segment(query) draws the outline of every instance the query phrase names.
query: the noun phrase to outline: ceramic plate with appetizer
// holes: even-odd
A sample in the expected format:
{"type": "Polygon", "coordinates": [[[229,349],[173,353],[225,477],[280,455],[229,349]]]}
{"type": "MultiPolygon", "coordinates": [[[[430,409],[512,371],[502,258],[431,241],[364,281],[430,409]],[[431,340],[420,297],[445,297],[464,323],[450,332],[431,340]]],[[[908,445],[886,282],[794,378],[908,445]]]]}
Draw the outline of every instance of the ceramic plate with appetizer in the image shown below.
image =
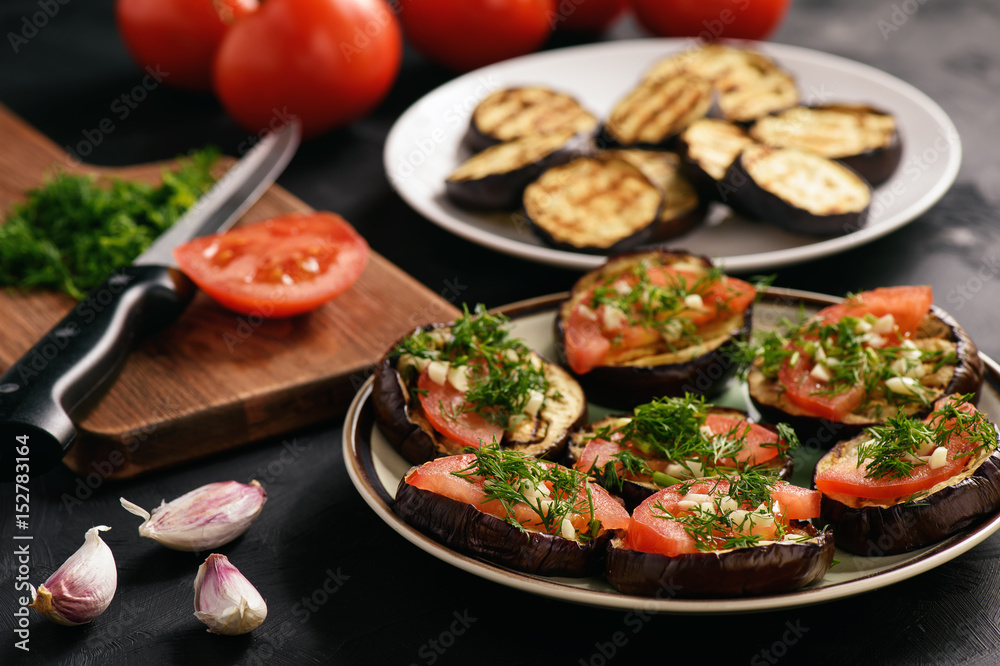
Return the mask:
{"type": "MultiPolygon", "coordinates": [[[[465,571],[527,592],[602,607],[673,613],[723,613],[793,607],[858,595],[917,575],[963,554],[1000,528],[1000,495],[965,511],[980,485],[1000,490],[994,421],[1000,414],[1000,367],[978,353],[985,372],[976,408],[935,392],[925,410],[910,410],[904,395],[884,397],[894,389],[881,387],[878,400],[898,406],[885,419],[864,419],[838,447],[819,430],[792,446],[793,431],[784,425],[763,424],[744,383],[735,378],[709,394],[657,397],[629,408],[588,404],[585,429],[574,375],[548,363],[559,358],[556,322],[568,293],[510,306],[510,322],[499,328],[484,327],[474,311],[450,324],[410,332],[385,356],[376,375],[357,394],[344,425],[344,454],[353,483],[376,514],[413,545],[465,571]],[[920,531],[920,539],[909,543],[870,529],[887,515],[910,526],[932,514],[930,524],[947,528],[920,531]],[[441,456],[469,437],[487,440],[477,453],[441,456]],[[511,393],[496,382],[524,384],[523,400],[511,405],[496,396],[511,393]],[[454,395],[485,390],[476,410],[464,409],[454,395]],[[677,450],[655,444],[665,438],[643,434],[670,427],[677,450]],[[919,442],[903,452],[894,444],[918,431],[919,442]],[[908,465],[914,478],[900,481],[895,468],[908,465]],[[890,473],[875,469],[875,460],[894,460],[890,473]],[[624,505],[608,499],[623,488],[624,505]],[[706,553],[701,541],[724,544],[706,553]],[[536,514],[525,513],[525,502],[539,506],[536,514]],[[594,548],[608,552],[602,565],[594,548]],[[815,472],[819,490],[809,490],[815,472]]],[[[907,338],[911,323],[902,311],[895,315],[891,332],[874,295],[863,312],[855,301],[790,290],[768,289],[751,309],[756,332],[785,327],[805,315],[868,335],[867,346],[888,349],[893,334],[907,338]]],[[[781,352],[784,365],[835,368],[838,350],[798,347],[781,352]]],[[[901,378],[933,369],[955,354],[946,354],[919,371],[912,352],[892,371],[901,378]]],[[[705,267],[675,263],[673,255],[661,264],[664,276],[705,267]]],[[[912,310],[927,309],[920,321],[948,321],[944,314],[919,304],[915,290],[912,310]]]]}

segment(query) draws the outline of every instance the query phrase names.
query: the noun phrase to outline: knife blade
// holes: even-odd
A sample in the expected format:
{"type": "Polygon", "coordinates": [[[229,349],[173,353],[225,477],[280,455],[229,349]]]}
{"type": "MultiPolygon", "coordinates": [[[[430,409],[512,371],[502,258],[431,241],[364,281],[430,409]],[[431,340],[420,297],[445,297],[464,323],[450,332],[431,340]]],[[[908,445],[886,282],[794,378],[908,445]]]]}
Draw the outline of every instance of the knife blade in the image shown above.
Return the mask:
{"type": "Polygon", "coordinates": [[[20,479],[23,473],[34,477],[56,466],[77,437],[73,421],[112,380],[137,340],[172,323],[192,300],[197,288],[177,269],[172,254],[173,247],[192,238],[228,229],[267,190],[291,159],[300,141],[301,131],[296,120],[265,136],[170,228],[130,265],[115,272],[99,285],[0,377],[0,480],[20,479]]]}

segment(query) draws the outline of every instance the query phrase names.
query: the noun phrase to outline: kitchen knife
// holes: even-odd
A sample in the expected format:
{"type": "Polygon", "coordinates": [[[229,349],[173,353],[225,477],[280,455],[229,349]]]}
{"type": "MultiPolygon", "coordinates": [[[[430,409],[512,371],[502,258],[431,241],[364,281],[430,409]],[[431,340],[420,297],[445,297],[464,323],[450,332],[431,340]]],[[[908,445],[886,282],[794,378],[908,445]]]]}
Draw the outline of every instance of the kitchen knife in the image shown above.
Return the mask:
{"type": "Polygon", "coordinates": [[[195,237],[228,229],[264,192],[290,161],[299,143],[301,131],[296,120],[265,136],[169,229],[130,265],[109,276],[0,377],[0,480],[19,480],[48,471],[60,461],[76,436],[73,420],[114,376],[138,339],[173,322],[193,298],[197,288],[176,266],[171,252],[177,245],[195,237]]]}

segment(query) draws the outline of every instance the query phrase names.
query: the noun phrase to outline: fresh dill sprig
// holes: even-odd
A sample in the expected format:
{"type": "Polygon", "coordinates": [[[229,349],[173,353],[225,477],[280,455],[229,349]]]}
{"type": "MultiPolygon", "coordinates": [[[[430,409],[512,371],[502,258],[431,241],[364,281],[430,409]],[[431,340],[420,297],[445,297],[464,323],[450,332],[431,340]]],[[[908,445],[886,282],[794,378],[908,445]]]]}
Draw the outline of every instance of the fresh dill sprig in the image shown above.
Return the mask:
{"type": "Polygon", "coordinates": [[[465,450],[475,454],[475,460],[467,467],[451,474],[464,478],[483,477],[486,501],[498,501],[504,508],[507,522],[524,532],[529,532],[524,523],[536,523],[545,533],[561,534],[563,519],[582,515],[588,527],[577,532],[577,539],[586,540],[597,536],[600,530],[600,522],[596,519],[593,495],[584,473],[552,463],[543,463],[518,451],[501,449],[496,444],[465,450]],[[531,520],[520,521],[517,516],[518,505],[524,505],[531,510],[531,520]]]}

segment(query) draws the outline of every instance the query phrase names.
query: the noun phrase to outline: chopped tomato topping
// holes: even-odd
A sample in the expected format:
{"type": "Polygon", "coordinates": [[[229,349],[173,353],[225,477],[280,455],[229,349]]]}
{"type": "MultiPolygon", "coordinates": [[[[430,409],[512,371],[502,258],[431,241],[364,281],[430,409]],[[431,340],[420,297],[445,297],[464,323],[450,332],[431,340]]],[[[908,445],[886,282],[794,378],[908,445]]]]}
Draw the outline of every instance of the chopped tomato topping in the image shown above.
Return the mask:
{"type": "MultiPolygon", "coordinates": [[[[405,481],[411,485],[474,506],[479,510],[505,520],[508,514],[499,500],[487,500],[484,477],[480,476],[458,476],[454,472],[461,472],[475,464],[476,454],[462,454],[436,459],[424,464],[409,473],[405,481]]],[[[593,483],[587,483],[594,509],[593,515],[601,524],[604,529],[625,529],[629,523],[629,513],[602,488],[593,483]]],[[[542,530],[543,526],[537,511],[523,502],[514,506],[515,518],[528,529],[542,530]]],[[[590,518],[589,508],[584,508],[582,512],[571,516],[571,521],[577,530],[588,530],[590,518]]],[[[587,507],[586,490],[581,488],[577,502],[578,507],[587,507]]],[[[541,463],[546,466],[555,463],[541,463]]],[[[559,525],[554,529],[558,533],[559,525]]]]}
{"type": "MultiPolygon", "coordinates": [[[[756,298],[756,291],[752,284],[723,275],[720,280],[711,281],[698,286],[697,293],[699,298],[661,315],[656,326],[630,323],[630,313],[604,304],[596,304],[594,296],[596,290],[608,285],[594,285],[588,294],[570,313],[565,323],[564,350],[569,367],[578,374],[583,374],[599,366],[613,364],[617,358],[628,351],[659,343],[664,340],[664,332],[658,327],[669,321],[677,321],[678,327],[674,334],[684,333],[693,339],[715,324],[746,311],[756,298]]],[[[683,293],[689,293],[704,275],[688,270],[679,270],[669,266],[647,267],[646,271],[650,284],[657,287],[674,288],[683,293]]],[[[639,279],[636,275],[622,275],[612,283],[626,289],[636,285],[639,279]]]]}
{"type": "Polygon", "coordinates": [[[500,443],[504,434],[504,429],[475,411],[466,411],[465,394],[447,382],[442,385],[433,381],[425,368],[418,379],[419,401],[429,422],[435,430],[462,446],[478,447],[484,442],[488,444],[495,442],[500,443]]]}
{"type": "MultiPolygon", "coordinates": [[[[901,286],[875,289],[857,294],[841,303],[824,308],[816,314],[815,319],[825,325],[835,325],[848,316],[860,319],[868,315],[879,317],[892,314],[898,331],[884,336],[886,345],[899,343],[900,339],[912,335],[927,314],[933,301],[931,288],[926,286],[901,286]]],[[[791,343],[800,353],[794,364],[788,358],[779,370],[778,379],[785,389],[785,394],[789,401],[814,415],[833,421],[840,421],[860,407],[865,397],[865,387],[860,383],[837,387],[838,392],[834,392],[830,384],[814,376],[812,372],[815,367],[814,361],[801,347],[800,343],[791,343]]]]}
{"type": "MultiPolygon", "coordinates": [[[[946,460],[940,467],[932,468],[930,464],[918,464],[913,467],[910,476],[874,478],[865,478],[868,471],[866,464],[858,464],[857,456],[845,456],[833,465],[827,467],[815,475],[815,484],[818,490],[827,495],[841,495],[869,499],[892,499],[908,497],[927,490],[959,473],[969,461],[969,454],[978,446],[962,433],[955,432],[949,437],[945,446],[947,450],[946,460]]],[[[976,407],[963,402],[958,408],[968,412],[974,412],[976,407]]],[[[935,423],[941,419],[932,415],[924,419],[925,423],[935,423]]],[[[953,424],[953,420],[943,424],[948,428],[953,424]]]]}
{"type": "Polygon", "coordinates": [[[896,286],[875,289],[857,294],[841,303],[824,308],[816,315],[825,323],[835,324],[846,316],[861,318],[868,314],[878,317],[892,314],[901,335],[906,336],[912,335],[928,312],[933,302],[932,288],[928,286],[896,286]]]}
{"type": "MultiPolygon", "coordinates": [[[[664,517],[666,512],[678,518],[692,512],[681,504],[690,495],[707,495],[714,499],[729,492],[729,482],[724,480],[707,480],[690,484],[685,493],[680,492],[685,484],[679,484],[664,489],[649,497],[634,510],[627,532],[626,544],[631,550],[674,556],[682,554],[700,552],[694,537],[687,532],[681,522],[664,517]]],[[[780,522],[818,517],[820,507],[820,493],[778,481],[772,489],[772,501],[779,503],[779,510],[775,517],[780,522]]],[[[771,523],[753,524],[751,533],[759,535],[762,539],[773,539],[776,535],[776,529],[771,523]]],[[[716,531],[715,536],[722,538],[733,535],[716,531]]],[[[751,510],[756,507],[741,507],[751,510]]]]}

